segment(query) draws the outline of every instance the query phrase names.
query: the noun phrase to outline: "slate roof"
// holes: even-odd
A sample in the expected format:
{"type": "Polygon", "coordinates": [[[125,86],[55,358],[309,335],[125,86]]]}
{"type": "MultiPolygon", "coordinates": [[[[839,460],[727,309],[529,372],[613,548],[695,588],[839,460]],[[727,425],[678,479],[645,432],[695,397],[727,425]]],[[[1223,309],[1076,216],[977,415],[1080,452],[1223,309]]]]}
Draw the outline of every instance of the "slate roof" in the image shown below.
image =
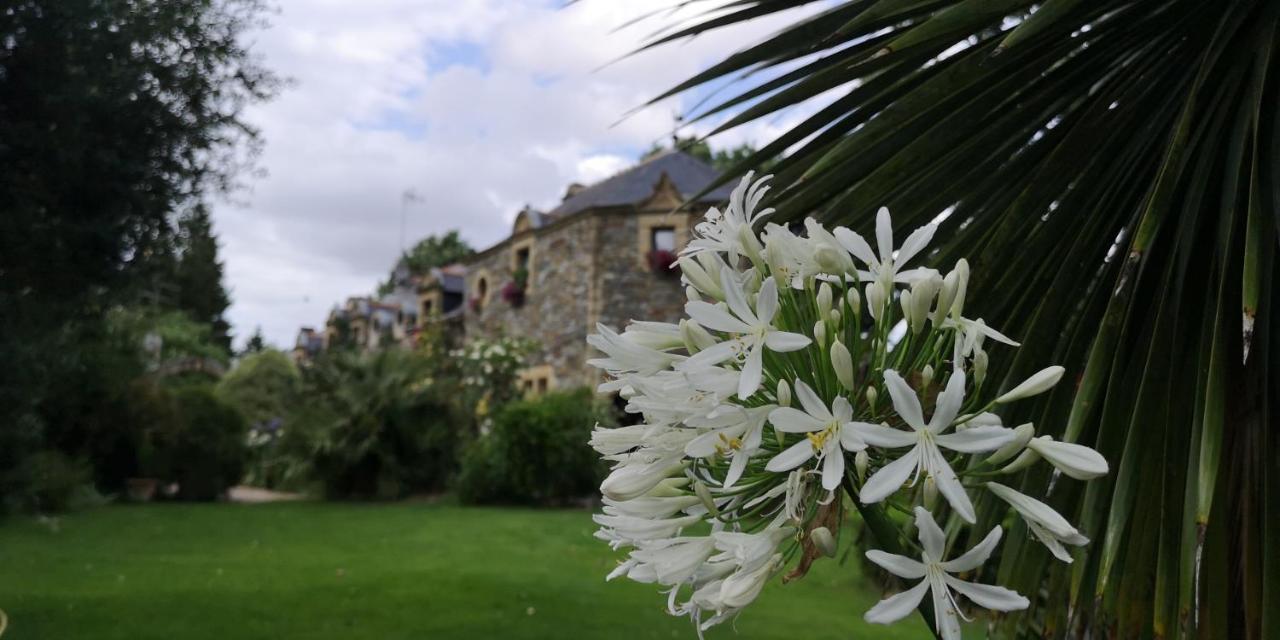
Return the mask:
{"type": "MultiPolygon", "coordinates": [[[[645,200],[651,196],[662,175],[666,174],[683,198],[693,196],[719,177],[719,173],[709,165],[682,151],[668,150],[604,180],[587,187],[567,199],[545,215],[555,217],[572,214],[589,208],[635,204],[645,200]]],[[[728,199],[733,185],[727,183],[701,198],[702,202],[720,202],[728,199]]],[[[535,221],[534,226],[542,226],[535,221]]]]}

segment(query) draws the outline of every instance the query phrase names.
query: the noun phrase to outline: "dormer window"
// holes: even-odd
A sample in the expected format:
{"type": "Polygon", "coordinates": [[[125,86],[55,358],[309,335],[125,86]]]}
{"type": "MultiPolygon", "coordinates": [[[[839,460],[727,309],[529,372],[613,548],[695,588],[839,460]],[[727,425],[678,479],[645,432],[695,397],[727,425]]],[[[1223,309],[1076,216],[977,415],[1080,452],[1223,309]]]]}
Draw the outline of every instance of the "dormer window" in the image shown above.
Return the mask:
{"type": "Polygon", "coordinates": [[[656,251],[676,252],[676,230],[674,226],[667,226],[665,227],[653,227],[651,230],[651,250],[656,251]]]}

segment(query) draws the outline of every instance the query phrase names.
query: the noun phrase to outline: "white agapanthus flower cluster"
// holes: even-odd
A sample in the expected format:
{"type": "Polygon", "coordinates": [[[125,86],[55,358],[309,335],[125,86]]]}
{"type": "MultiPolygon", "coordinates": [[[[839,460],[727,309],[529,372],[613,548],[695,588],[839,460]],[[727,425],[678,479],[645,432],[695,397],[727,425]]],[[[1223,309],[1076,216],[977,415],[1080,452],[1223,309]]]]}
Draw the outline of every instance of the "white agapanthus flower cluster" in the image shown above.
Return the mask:
{"type": "Polygon", "coordinates": [[[1018,344],[964,311],[970,269],[963,259],[948,274],[908,264],[930,244],[935,225],[919,228],[895,248],[888,210],[880,209],[873,246],[847,227],[829,230],[809,219],[802,231],[762,221],[772,210],[756,210],[769,187],[749,175],[734,190],[726,211],[710,210],[678,262],[687,291],[686,319],[676,324],[636,321],[620,333],[603,326],[588,341],[605,355],[591,362],[611,377],[600,389],[620,392],[641,424],[596,430],[590,443],[614,468],[601,486],[604,505],[597,536],[629,555],[610,575],[664,586],[672,615],[689,615],[700,631],[735,615],[758,596],[766,582],[791,567],[786,579],[801,577],[817,557],[835,555],[847,496],[870,518],[893,525],[893,541],[872,527],[878,546],[917,552],[918,559],[874,549],[866,556],[888,572],[918,584],[879,603],[865,614],[870,622],[890,623],[909,615],[930,593],[935,627],[944,638],[960,638],[958,594],[977,606],[1005,612],[1028,607],[1026,598],[1002,587],[962,581],[954,575],[977,570],[995,549],[1003,531],[997,526],[974,548],[950,560],[939,522],[976,523],[972,493],[986,490],[1010,505],[1057,558],[1072,562],[1065,545],[1083,545],[1089,541],[1047,504],[989,479],[1020,470],[1042,458],[1073,479],[1088,479],[1107,473],[1107,462],[1091,448],[1035,436],[1032,424],[1007,429],[993,409],[1044,392],[1059,382],[1064,369],[1050,366],[995,399],[983,399],[988,362],[985,341],[1018,344]]]}

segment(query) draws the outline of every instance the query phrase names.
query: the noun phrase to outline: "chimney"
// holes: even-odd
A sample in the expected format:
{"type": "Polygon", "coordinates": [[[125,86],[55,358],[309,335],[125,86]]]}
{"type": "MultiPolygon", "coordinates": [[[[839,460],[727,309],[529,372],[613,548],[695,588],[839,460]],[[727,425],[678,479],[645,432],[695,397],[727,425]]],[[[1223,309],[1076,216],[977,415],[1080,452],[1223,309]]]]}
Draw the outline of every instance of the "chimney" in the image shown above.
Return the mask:
{"type": "Polygon", "coordinates": [[[574,182],[567,187],[565,194],[562,199],[563,202],[576,195],[586,188],[585,186],[580,183],[574,182]]]}

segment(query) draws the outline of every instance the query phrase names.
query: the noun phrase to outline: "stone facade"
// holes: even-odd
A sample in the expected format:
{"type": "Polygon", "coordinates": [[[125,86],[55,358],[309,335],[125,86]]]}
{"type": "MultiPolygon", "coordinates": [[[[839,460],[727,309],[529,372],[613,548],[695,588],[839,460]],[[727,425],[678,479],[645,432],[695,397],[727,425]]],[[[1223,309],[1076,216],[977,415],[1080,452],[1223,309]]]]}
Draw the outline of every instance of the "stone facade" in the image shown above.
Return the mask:
{"type": "Polygon", "coordinates": [[[556,216],[526,210],[517,217],[512,236],[465,261],[467,300],[463,321],[466,340],[504,335],[529,337],[542,345],[523,377],[529,391],[597,384],[602,377],[585,362],[598,355],[585,342],[598,322],[620,330],[632,319],[674,322],[681,318],[685,297],[677,272],[651,268],[649,256],[657,240],[676,252],[688,242],[691,225],[704,214],[709,202],[682,209],[681,205],[691,193],[681,193],[673,180],[663,172],[643,199],[632,203],[590,207],[556,216]],[[513,304],[503,293],[522,266],[528,276],[521,304],[513,304]]]}

